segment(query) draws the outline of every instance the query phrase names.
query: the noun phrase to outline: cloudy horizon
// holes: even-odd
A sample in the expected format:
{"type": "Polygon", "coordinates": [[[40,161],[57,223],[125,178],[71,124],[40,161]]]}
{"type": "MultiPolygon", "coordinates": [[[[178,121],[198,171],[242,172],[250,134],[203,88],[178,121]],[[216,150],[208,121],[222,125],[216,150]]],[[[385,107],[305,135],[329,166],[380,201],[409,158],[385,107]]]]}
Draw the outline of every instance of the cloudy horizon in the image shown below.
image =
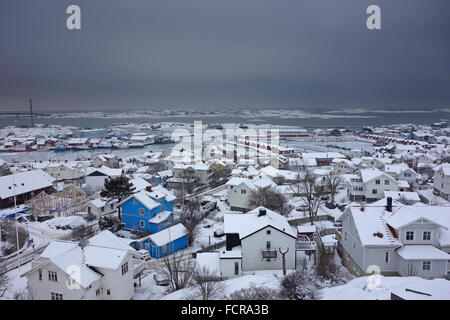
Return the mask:
{"type": "Polygon", "coordinates": [[[381,1],[321,0],[312,1],[292,0],[192,0],[188,2],[180,0],[96,0],[53,1],[3,0],[0,5],[0,110],[26,110],[31,97],[35,110],[58,111],[130,110],[171,108],[178,109],[213,109],[296,108],[315,109],[381,108],[437,109],[450,107],[450,44],[448,40],[450,4],[449,0],[435,0],[432,5],[424,0],[381,1]],[[82,31],[66,30],[66,9],[71,3],[81,6],[82,31]],[[372,3],[381,7],[381,30],[367,30],[365,10],[372,3]]]}

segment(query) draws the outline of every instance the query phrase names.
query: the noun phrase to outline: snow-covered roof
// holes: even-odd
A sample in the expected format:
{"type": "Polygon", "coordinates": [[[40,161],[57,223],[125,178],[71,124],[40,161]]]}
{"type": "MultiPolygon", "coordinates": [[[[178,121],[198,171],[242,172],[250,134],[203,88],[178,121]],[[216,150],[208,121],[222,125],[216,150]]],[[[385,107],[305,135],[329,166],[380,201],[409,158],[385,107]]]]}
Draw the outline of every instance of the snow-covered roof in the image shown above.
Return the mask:
{"type": "Polygon", "coordinates": [[[138,253],[133,248],[109,231],[104,231],[89,239],[87,245],[81,247],[79,243],[66,241],[56,240],[52,241],[43,252],[40,257],[48,259],[52,262],[70,277],[75,270],[77,272],[74,279],[85,289],[103,276],[103,275],[94,268],[99,268],[117,270],[122,263],[128,252],[138,253]]]}
{"type": "Polygon", "coordinates": [[[162,211],[164,212],[160,212],[156,214],[155,215],[155,216],[148,221],[151,223],[153,223],[158,224],[168,219],[173,212],[167,211],[162,211]]]}
{"type": "Polygon", "coordinates": [[[363,246],[397,246],[402,245],[400,241],[394,237],[385,222],[385,216],[387,213],[383,207],[373,207],[369,206],[365,207],[357,206],[349,206],[347,210],[350,210],[352,216],[361,242],[363,246]],[[378,233],[382,233],[382,237],[378,237],[378,233]]]}
{"type": "Polygon", "coordinates": [[[0,198],[5,199],[14,196],[14,194],[18,195],[45,188],[50,187],[55,179],[41,169],[26,171],[0,177],[0,198]]]}
{"type": "Polygon", "coordinates": [[[219,252],[200,252],[202,253],[197,253],[196,257],[196,261],[197,267],[200,270],[204,268],[210,272],[214,275],[220,276],[221,274],[220,263],[219,252]]]}
{"type": "Polygon", "coordinates": [[[404,260],[422,260],[426,259],[435,260],[450,260],[450,255],[447,253],[431,245],[406,245],[396,251],[404,260]]]}
{"type": "Polygon", "coordinates": [[[414,201],[419,202],[420,200],[420,198],[417,192],[410,192],[390,191],[384,191],[384,196],[386,197],[390,197],[394,200],[404,199],[407,201],[414,201]]]}
{"type": "Polygon", "coordinates": [[[224,233],[238,233],[241,240],[242,239],[257,231],[269,226],[270,226],[295,238],[297,237],[296,233],[291,228],[286,218],[273,211],[263,207],[259,207],[253,210],[252,210],[245,214],[224,214],[224,233]],[[266,214],[259,216],[260,210],[265,210],[266,214]]]}
{"type": "Polygon", "coordinates": [[[220,260],[221,259],[238,259],[242,258],[242,250],[241,246],[236,246],[229,250],[223,250],[219,251],[220,260]]]}
{"type": "Polygon", "coordinates": [[[316,227],[317,226],[308,224],[309,225],[303,225],[297,226],[297,232],[300,233],[312,233],[316,232],[316,227]]]}
{"type": "Polygon", "coordinates": [[[142,190],[147,188],[147,187],[152,185],[146,181],[142,178],[137,177],[137,178],[130,180],[130,182],[135,188],[135,192],[138,192],[142,190]]]}
{"type": "Polygon", "coordinates": [[[389,175],[376,168],[371,168],[369,169],[361,169],[360,171],[361,177],[363,182],[366,183],[374,179],[379,177],[384,176],[390,179],[391,180],[395,181],[395,179],[389,175]]]}
{"type": "Polygon", "coordinates": [[[399,206],[401,207],[393,208],[393,213],[389,216],[386,219],[386,223],[393,228],[397,230],[402,227],[414,222],[422,218],[422,216],[414,211],[404,207],[405,206],[399,206]]]}
{"type": "Polygon", "coordinates": [[[182,237],[188,234],[188,232],[184,225],[180,223],[177,224],[171,227],[165,229],[149,236],[150,240],[154,243],[156,244],[156,246],[160,247],[164,245],[182,237]]]}
{"type": "Polygon", "coordinates": [[[410,188],[410,186],[408,182],[409,181],[403,180],[398,180],[398,187],[401,188],[410,188]]]}
{"type": "Polygon", "coordinates": [[[133,247],[129,246],[129,244],[126,240],[119,237],[118,237],[111,232],[107,230],[105,230],[101,232],[94,236],[89,239],[89,244],[92,245],[110,248],[115,249],[136,251],[133,247]]]}
{"type": "Polygon", "coordinates": [[[110,168],[106,166],[102,166],[101,168],[95,168],[89,167],[87,170],[87,177],[95,172],[98,172],[104,175],[111,177],[116,177],[122,175],[122,169],[116,169],[110,168]]]}
{"type": "Polygon", "coordinates": [[[122,204],[129,200],[129,199],[134,198],[138,201],[149,210],[151,210],[161,205],[160,203],[152,199],[153,198],[149,195],[151,194],[145,190],[141,190],[141,191],[131,195],[125,199],[118,204],[122,204]]]}
{"type": "Polygon", "coordinates": [[[326,159],[343,158],[346,158],[346,156],[340,153],[334,152],[312,152],[310,153],[302,153],[302,156],[305,158],[326,159]]]}
{"type": "Polygon", "coordinates": [[[405,163],[400,163],[398,164],[385,165],[385,172],[391,173],[400,174],[403,172],[408,170],[413,172],[414,173],[416,172],[405,163]]]}

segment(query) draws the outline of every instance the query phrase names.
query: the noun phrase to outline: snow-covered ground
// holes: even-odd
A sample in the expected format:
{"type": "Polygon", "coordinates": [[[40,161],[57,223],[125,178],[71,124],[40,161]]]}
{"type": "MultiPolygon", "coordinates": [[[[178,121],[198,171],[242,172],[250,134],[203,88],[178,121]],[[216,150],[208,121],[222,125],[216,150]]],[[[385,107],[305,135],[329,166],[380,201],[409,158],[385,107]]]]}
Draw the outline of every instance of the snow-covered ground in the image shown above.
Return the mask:
{"type": "Polygon", "coordinates": [[[364,277],[356,278],[343,285],[322,289],[322,299],[329,300],[390,300],[392,292],[407,295],[409,299],[417,299],[450,300],[450,281],[443,279],[438,279],[428,280],[418,277],[391,277],[379,276],[378,280],[373,276],[368,276],[364,277]],[[426,295],[411,294],[404,290],[408,289],[431,294],[431,297],[426,295]]]}

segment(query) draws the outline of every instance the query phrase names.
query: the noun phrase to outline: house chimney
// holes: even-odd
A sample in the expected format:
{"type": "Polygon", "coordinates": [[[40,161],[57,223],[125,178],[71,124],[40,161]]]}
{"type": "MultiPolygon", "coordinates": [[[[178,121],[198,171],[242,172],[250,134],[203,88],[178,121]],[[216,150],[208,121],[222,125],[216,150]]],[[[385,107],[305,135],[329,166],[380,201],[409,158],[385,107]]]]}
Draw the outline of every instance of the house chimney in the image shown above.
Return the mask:
{"type": "Polygon", "coordinates": [[[386,211],[391,212],[392,212],[392,197],[387,197],[387,200],[386,211]]]}
{"type": "Polygon", "coordinates": [[[266,209],[264,208],[260,208],[259,210],[258,217],[261,216],[267,215],[266,214],[266,209]]]}

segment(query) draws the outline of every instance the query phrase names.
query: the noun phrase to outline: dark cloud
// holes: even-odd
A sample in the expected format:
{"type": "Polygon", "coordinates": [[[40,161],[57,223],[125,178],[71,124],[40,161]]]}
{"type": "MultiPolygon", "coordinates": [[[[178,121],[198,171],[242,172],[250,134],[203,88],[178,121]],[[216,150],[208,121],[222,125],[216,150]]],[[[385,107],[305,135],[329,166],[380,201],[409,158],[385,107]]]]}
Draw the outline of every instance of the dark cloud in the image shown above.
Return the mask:
{"type": "Polygon", "coordinates": [[[29,96],[34,99],[36,108],[50,110],[131,109],[173,107],[210,108],[267,107],[274,106],[323,108],[327,107],[448,106],[450,99],[450,44],[448,40],[450,28],[450,2],[446,0],[402,0],[392,1],[334,0],[73,0],[3,0],[0,4],[0,109],[25,108],[29,96]],[[82,9],[82,31],[68,31],[65,26],[66,6],[77,3],[82,9]],[[382,11],[382,30],[371,31],[366,28],[366,9],[369,4],[378,4],[382,11]]]}

